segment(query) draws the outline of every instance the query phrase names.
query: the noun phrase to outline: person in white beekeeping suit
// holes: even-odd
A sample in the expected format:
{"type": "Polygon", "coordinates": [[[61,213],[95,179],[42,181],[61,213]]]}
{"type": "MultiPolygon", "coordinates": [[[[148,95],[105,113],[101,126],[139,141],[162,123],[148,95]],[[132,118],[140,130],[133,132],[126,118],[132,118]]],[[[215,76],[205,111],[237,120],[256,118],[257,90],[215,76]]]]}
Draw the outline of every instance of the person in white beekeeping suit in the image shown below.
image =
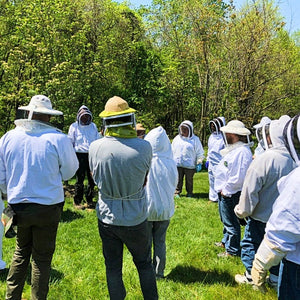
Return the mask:
{"type": "Polygon", "coordinates": [[[266,289],[265,284],[268,270],[273,266],[281,262],[279,271],[278,290],[278,300],[300,299],[300,278],[299,274],[300,266],[300,194],[300,113],[289,121],[285,127],[284,136],[286,146],[297,165],[297,167],[286,176],[281,178],[278,182],[279,195],[274,204],[272,213],[267,223],[265,236],[256,253],[251,272],[252,279],[255,285],[264,293],[266,289]]]}
{"type": "Polygon", "coordinates": [[[175,193],[175,197],[179,197],[182,191],[183,181],[185,176],[185,185],[187,193],[186,197],[193,197],[193,178],[196,171],[200,171],[202,167],[202,162],[204,158],[204,150],[199,137],[194,134],[193,122],[186,120],[180,124],[179,129],[178,128],[179,133],[173,140],[172,144],[172,148],[174,159],[176,163],[178,172],[178,182],[175,193]]]}
{"type": "Polygon", "coordinates": [[[164,278],[164,271],[166,263],[166,235],[170,220],[174,213],[174,194],[178,179],[178,174],[175,162],[173,158],[170,141],[163,127],[159,126],[159,127],[152,129],[144,139],[151,144],[152,148],[153,156],[147,182],[146,189],[148,204],[148,222],[150,234],[150,245],[153,241],[153,257],[152,262],[155,272],[157,278],[164,278]]]}
{"type": "Polygon", "coordinates": [[[95,203],[93,202],[94,190],[95,184],[90,172],[89,166],[88,155],[88,151],[91,143],[96,140],[100,138],[100,136],[96,125],[92,122],[93,118],[92,114],[86,105],[82,105],[79,109],[77,113],[76,122],[72,123],[69,128],[68,135],[71,141],[75,151],[79,162],[79,167],[76,173],[75,193],[74,198],[74,207],[77,209],[85,209],[85,207],[92,209],[95,207],[95,203]],[[85,192],[84,183],[85,178],[87,176],[88,184],[85,192]],[[86,206],[82,204],[84,193],[86,198],[86,206]]]}
{"type": "Polygon", "coordinates": [[[31,262],[31,299],[46,299],[48,294],[51,263],[55,249],[57,231],[64,203],[64,197],[62,181],[70,179],[75,173],[78,167],[78,161],[69,138],[51,124],[51,119],[64,115],[61,111],[53,110],[51,100],[43,95],[36,95],[31,98],[29,105],[18,107],[19,111],[24,112],[24,118],[15,120],[15,127],[0,138],[0,190],[6,189],[7,193],[8,204],[16,215],[17,227],[16,246],[7,278],[6,300],[21,299],[26,277],[28,266],[31,262]]]}
{"type": "Polygon", "coordinates": [[[253,127],[255,130],[255,134],[257,138],[258,144],[254,151],[253,159],[254,158],[258,156],[263,153],[266,150],[264,140],[264,133],[262,130],[263,126],[271,123],[271,119],[266,116],[263,117],[262,117],[259,123],[253,126],[253,127]]]}
{"type": "Polygon", "coordinates": [[[216,169],[215,188],[218,193],[219,199],[219,212],[221,220],[223,224],[223,237],[221,242],[214,244],[219,247],[225,248],[225,252],[219,253],[218,257],[239,256],[240,254],[240,235],[241,231],[239,221],[234,212],[234,208],[238,203],[246,173],[249,166],[252,161],[252,153],[249,147],[253,145],[250,141],[250,136],[251,132],[245,127],[244,123],[238,120],[232,120],[225,126],[221,127],[221,131],[223,132],[226,146],[222,151],[221,149],[222,159],[216,169]]]}
{"type": "Polygon", "coordinates": [[[208,170],[209,184],[209,201],[218,203],[218,194],[215,190],[214,185],[215,177],[215,173],[216,167],[221,160],[222,156],[220,152],[225,146],[224,139],[220,129],[223,126],[225,126],[225,117],[219,117],[215,118],[209,122],[209,128],[211,132],[208,141],[208,151],[205,165],[208,170]]]}
{"type": "MultiPolygon", "coordinates": [[[[277,181],[283,176],[287,175],[295,166],[294,162],[284,143],[283,132],[286,123],[290,120],[290,116],[284,115],[278,120],[272,120],[270,124],[265,124],[262,129],[264,142],[266,151],[254,159],[250,165],[246,175],[245,180],[238,205],[234,209],[236,215],[240,218],[247,218],[247,222],[244,233],[244,236],[241,242],[241,260],[246,269],[244,275],[238,274],[235,277],[235,281],[240,284],[253,284],[251,276],[251,269],[255,254],[264,236],[266,224],[272,212],[272,207],[275,200],[279,194],[277,186],[277,181]]],[[[272,287],[277,288],[279,266],[275,266],[270,269],[269,283],[272,287]]]]}

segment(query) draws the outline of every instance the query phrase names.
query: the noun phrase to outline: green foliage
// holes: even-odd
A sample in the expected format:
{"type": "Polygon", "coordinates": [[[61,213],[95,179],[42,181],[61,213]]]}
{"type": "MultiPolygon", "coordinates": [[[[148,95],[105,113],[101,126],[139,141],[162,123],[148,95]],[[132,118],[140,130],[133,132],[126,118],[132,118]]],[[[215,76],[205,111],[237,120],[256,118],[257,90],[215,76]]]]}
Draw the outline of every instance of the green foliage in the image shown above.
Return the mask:
{"type": "Polygon", "coordinates": [[[294,115],[300,111],[299,93],[300,85],[299,32],[290,36],[284,28],[284,22],[273,1],[261,0],[249,3],[239,10],[222,0],[154,0],[151,6],[132,11],[126,3],[118,4],[110,0],[66,0],[8,1],[0,0],[0,136],[14,126],[15,111],[19,105],[27,104],[33,94],[42,93],[50,97],[55,107],[65,113],[65,132],[75,119],[77,110],[83,103],[93,111],[95,123],[100,127],[101,121],[98,116],[108,98],[118,95],[128,100],[129,104],[138,110],[138,117],[148,129],[160,124],[172,135],[181,121],[187,118],[194,122],[196,132],[205,144],[208,120],[222,114],[227,120],[238,118],[245,122],[249,128],[265,115],[276,119],[283,114],[294,115]]]}
{"type": "MultiPolygon", "coordinates": [[[[186,198],[183,190],[183,196],[175,201],[176,208],[167,233],[167,263],[165,273],[167,278],[157,282],[160,299],[205,300],[222,299],[226,300],[233,299],[242,300],[246,299],[253,300],[273,300],[277,299],[275,291],[270,289],[265,296],[256,291],[252,290],[251,286],[238,286],[234,280],[235,274],[244,272],[244,268],[239,258],[218,258],[217,254],[222,250],[214,246],[214,242],[220,240],[222,236],[222,225],[219,217],[217,204],[209,204],[208,199],[208,179],[207,172],[203,171],[194,176],[194,198],[186,198]]],[[[96,300],[108,299],[104,260],[101,247],[101,242],[97,227],[97,219],[95,211],[76,211],[72,206],[72,199],[67,198],[61,222],[59,226],[55,253],[53,258],[48,299],[79,300],[85,299],[96,300]]],[[[127,292],[127,299],[131,300],[142,299],[138,276],[130,254],[125,247],[123,263],[123,277],[127,292]]],[[[3,258],[9,264],[13,255],[15,239],[3,239],[3,258]]],[[[22,299],[30,299],[30,283],[28,275],[22,299]]],[[[2,300],[5,296],[5,275],[1,275],[0,296],[2,300]]]]}

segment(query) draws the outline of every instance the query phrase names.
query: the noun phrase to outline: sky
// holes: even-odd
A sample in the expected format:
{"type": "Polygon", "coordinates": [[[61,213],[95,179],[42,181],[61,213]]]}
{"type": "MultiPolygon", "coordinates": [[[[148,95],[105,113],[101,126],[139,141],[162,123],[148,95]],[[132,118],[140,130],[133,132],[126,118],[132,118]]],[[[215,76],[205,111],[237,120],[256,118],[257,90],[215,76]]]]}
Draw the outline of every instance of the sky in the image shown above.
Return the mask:
{"type": "MultiPolygon", "coordinates": [[[[291,33],[297,30],[300,30],[300,0],[274,0],[274,3],[278,5],[280,10],[281,15],[285,18],[286,25],[285,26],[287,31],[291,33]]],[[[152,1],[150,0],[128,0],[133,6],[134,7],[138,7],[141,5],[150,5],[152,1]]],[[[238,9],[244,4],[248,1],[250,2],[254,0],[233,0],[233,1],[235,5],[238,9]]],[[[115,0],[115,1],[120,3],[124,1],[122,0],[115,0]]]]}

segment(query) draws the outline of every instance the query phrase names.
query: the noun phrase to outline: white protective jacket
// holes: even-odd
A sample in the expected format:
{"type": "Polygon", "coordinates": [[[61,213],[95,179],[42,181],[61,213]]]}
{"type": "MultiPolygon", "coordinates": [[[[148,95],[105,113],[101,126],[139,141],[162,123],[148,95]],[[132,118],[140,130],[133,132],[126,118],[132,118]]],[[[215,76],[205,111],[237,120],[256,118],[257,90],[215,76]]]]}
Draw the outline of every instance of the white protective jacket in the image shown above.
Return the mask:
{"type": "Polygon", "coordinates": [[[145,138],[152,146],[153,156],[147,182],[146,189],[148,204],[148,221],[159,221],[168,220],[174,215],[174,193],[177,185],[178,175],[176,164],[173,158],[170,141],[164,129],[160,126],[149,132],[145,138]]]}
{"type": "Polygon", "coordinates": [[[247,170],[249,166],[252,161],[252,154],[249,145],[241,142],[238,142],[225,148],[221,152],[221,154],[224,155],[222,159],[216,168],[215,175],[215,189],[218,193],[221,192],[225,196],[229,197],[234,194],[242,190],[242,186],[246,175],[247,170]]]}
{"type": "Polygon", "coordinates": [[[16,128],[6,133],[0,140],[0,187],[3,191],[7,190],[8,203],[13,204],[21,203],[25,202],[30,203],[36,203],[44,205],[53,205],[64,201],[64,194],[62,181],[70,179],[75,173],[78,168],[78,161],[71,143],[67,136],[55,128],[40,121],[19,119],[15,121],[16,128]]]}
{"type": "Polygon", "coordinates": [[[221,161],[222,157],[221,153],[220,152],[225,146],[223,135],[222,133],[212,133],[209,138],[208,141],[208,146],[207,161],[209,161],[209,165],[208,169],[210,169],[214,171],[214,167],[221,161]]]}
{"type": "Polygon", "coordinates": [[[279,196],[276,200],[273,206],[273,210],[269,220],[268,221],[266,227],[266,233],[265,238],[274,245],[282,252],[285,253],[285,258],[290,261],[300,265],[300,207],[299,203],[300,187],[300,165],[290,173],[290,174],[280,179],[278,183],[279,196]]]}
{"type": "Polygon", "coordinates": [[[174,159],[176,163],[177,167],[181,167],[191,169],[195,169],[196,164],[202,163],[204,157],[204,150],[199,138],[193,132],[193,123],[190,121],[184,121],[180,124],[179,128],[182,126],[187,126],[191,129],[188,137],[184,137],[179,134],[175,137],[172,143],[172,150],[174,159]]]}
{"type": "Polygon", "coordinates": [[[68,136],[70,139],[76,152],[81,153],[88,153],[89,148],[91,143],[96,140],[100,138],[99,132],[98,131],[96,125],[92,122],[88,125],[82,125],[77,122],[75,122],[70,125],[68,133],[68,136]]]}
{"type": "Polygon", "coordinates": [[[239,203],[235,208],[236,215],[240,218],[244,218],[250,216],[256,220],[266,223],[271,215],[273,203],[279,194],[277,186],[277,181],[283,176],[287,175],[296,166],[284,144],[283,137],[283,124],[281,127],[277,119],[271,122],[270,127],[270,136],[272,143],[272,147],[268,149],[263,153],[255,158],[248,169],[240,198],[239,203]]]}

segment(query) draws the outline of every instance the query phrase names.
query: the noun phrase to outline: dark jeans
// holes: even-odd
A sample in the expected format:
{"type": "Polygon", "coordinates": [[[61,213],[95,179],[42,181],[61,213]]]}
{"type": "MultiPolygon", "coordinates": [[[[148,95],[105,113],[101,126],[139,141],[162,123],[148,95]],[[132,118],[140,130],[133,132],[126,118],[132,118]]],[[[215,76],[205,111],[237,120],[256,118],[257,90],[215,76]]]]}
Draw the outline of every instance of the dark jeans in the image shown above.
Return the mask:
{"type": "Polygon", "coordinates": [[[98,219],[98,229],[102,240],[103,254],[105,259],[107,283],[110,297],[113,300],[121,300],[125,298],[126,292],[122,277],[123,246],[126,245],[133,258],[134,263],[138,271],[142,292],[145,299],[151,300],[158,299],[157,289],[155,276],[151,261],[151,250],[149,240],[149,232],[147,229],[147,221],[135,226],[117,226],[105,224],[98,219]]]}
{"type": "Polygon", "coordinates": [[[223,229],[223,237],[222,242],[224,242],[226,251],[227,252],[232,255],[240,255],[240,235],[241,233],[240,224],[237,217],[234,212],[234,207],[239,203],[240,192],[238,192],[229,197],[223,197],[219,192],[219,209],[221,220],[224,226],[223,229]]]}
{"type": "Polygon", "coordinates": [[[181,167],[177,167],[178,173],[178,183],[176,189],[175,194],[180,194],[182,191],[183,181],[185,176],[185,185],[187,193],[188,194],[193,194],[193,177],[195,173],[195,169],[190,169],[181,167]]]}
{"type": "Polygon", "coordinates": [[[283,259],[280,266],[278,285],[278,300],[283,300],[300,299],[300,265],[292,262],[285,259],[283,259]]]}
{"type": "MultiPolygon", "coordinates": [[[[241,242],[241,260],[249,274],[251,274],[252,265],[254,260],[254,257],[258,249],[258,248],[264,237],[266,224],[257,220],[253,220],[250,216],[245,227],[244,236],[241,242]]],[[[278,277],[279,269],[279,265],[271,267],[270,272],[278,277]]]]}
{"type": "Polygon", "coordinates": [[[90,171],[88,157],[88,153],[76,153],[78,159],[79,165],[79,167],[76,173],[76,178],[75,191],[74,202],[77,206],[78,205],[83,201],[84,189],[84,180],[87,174],[88,184],[85,196],[86,196],[87,203],[92,203],[93,201],[93,193],[95,185],[95,184],[90,171]]]}
{"type": "Polygon", "coordinates": [[[30,257],[32,258],[31,289],[31,300],[42,300],[47,298],[51,264],[53,254],[55,250],[55,246],[57,230],[63,206],[63,202],[55,205],[44,205],[29,203],[16,204],[11,205],[16,214],[17,222],[17,229],[16,246],[7,279],[7,287],[6,300],[11,299],[21,299],[23,289],[27,273],[27,269],[30,261],[30,257]]]}

